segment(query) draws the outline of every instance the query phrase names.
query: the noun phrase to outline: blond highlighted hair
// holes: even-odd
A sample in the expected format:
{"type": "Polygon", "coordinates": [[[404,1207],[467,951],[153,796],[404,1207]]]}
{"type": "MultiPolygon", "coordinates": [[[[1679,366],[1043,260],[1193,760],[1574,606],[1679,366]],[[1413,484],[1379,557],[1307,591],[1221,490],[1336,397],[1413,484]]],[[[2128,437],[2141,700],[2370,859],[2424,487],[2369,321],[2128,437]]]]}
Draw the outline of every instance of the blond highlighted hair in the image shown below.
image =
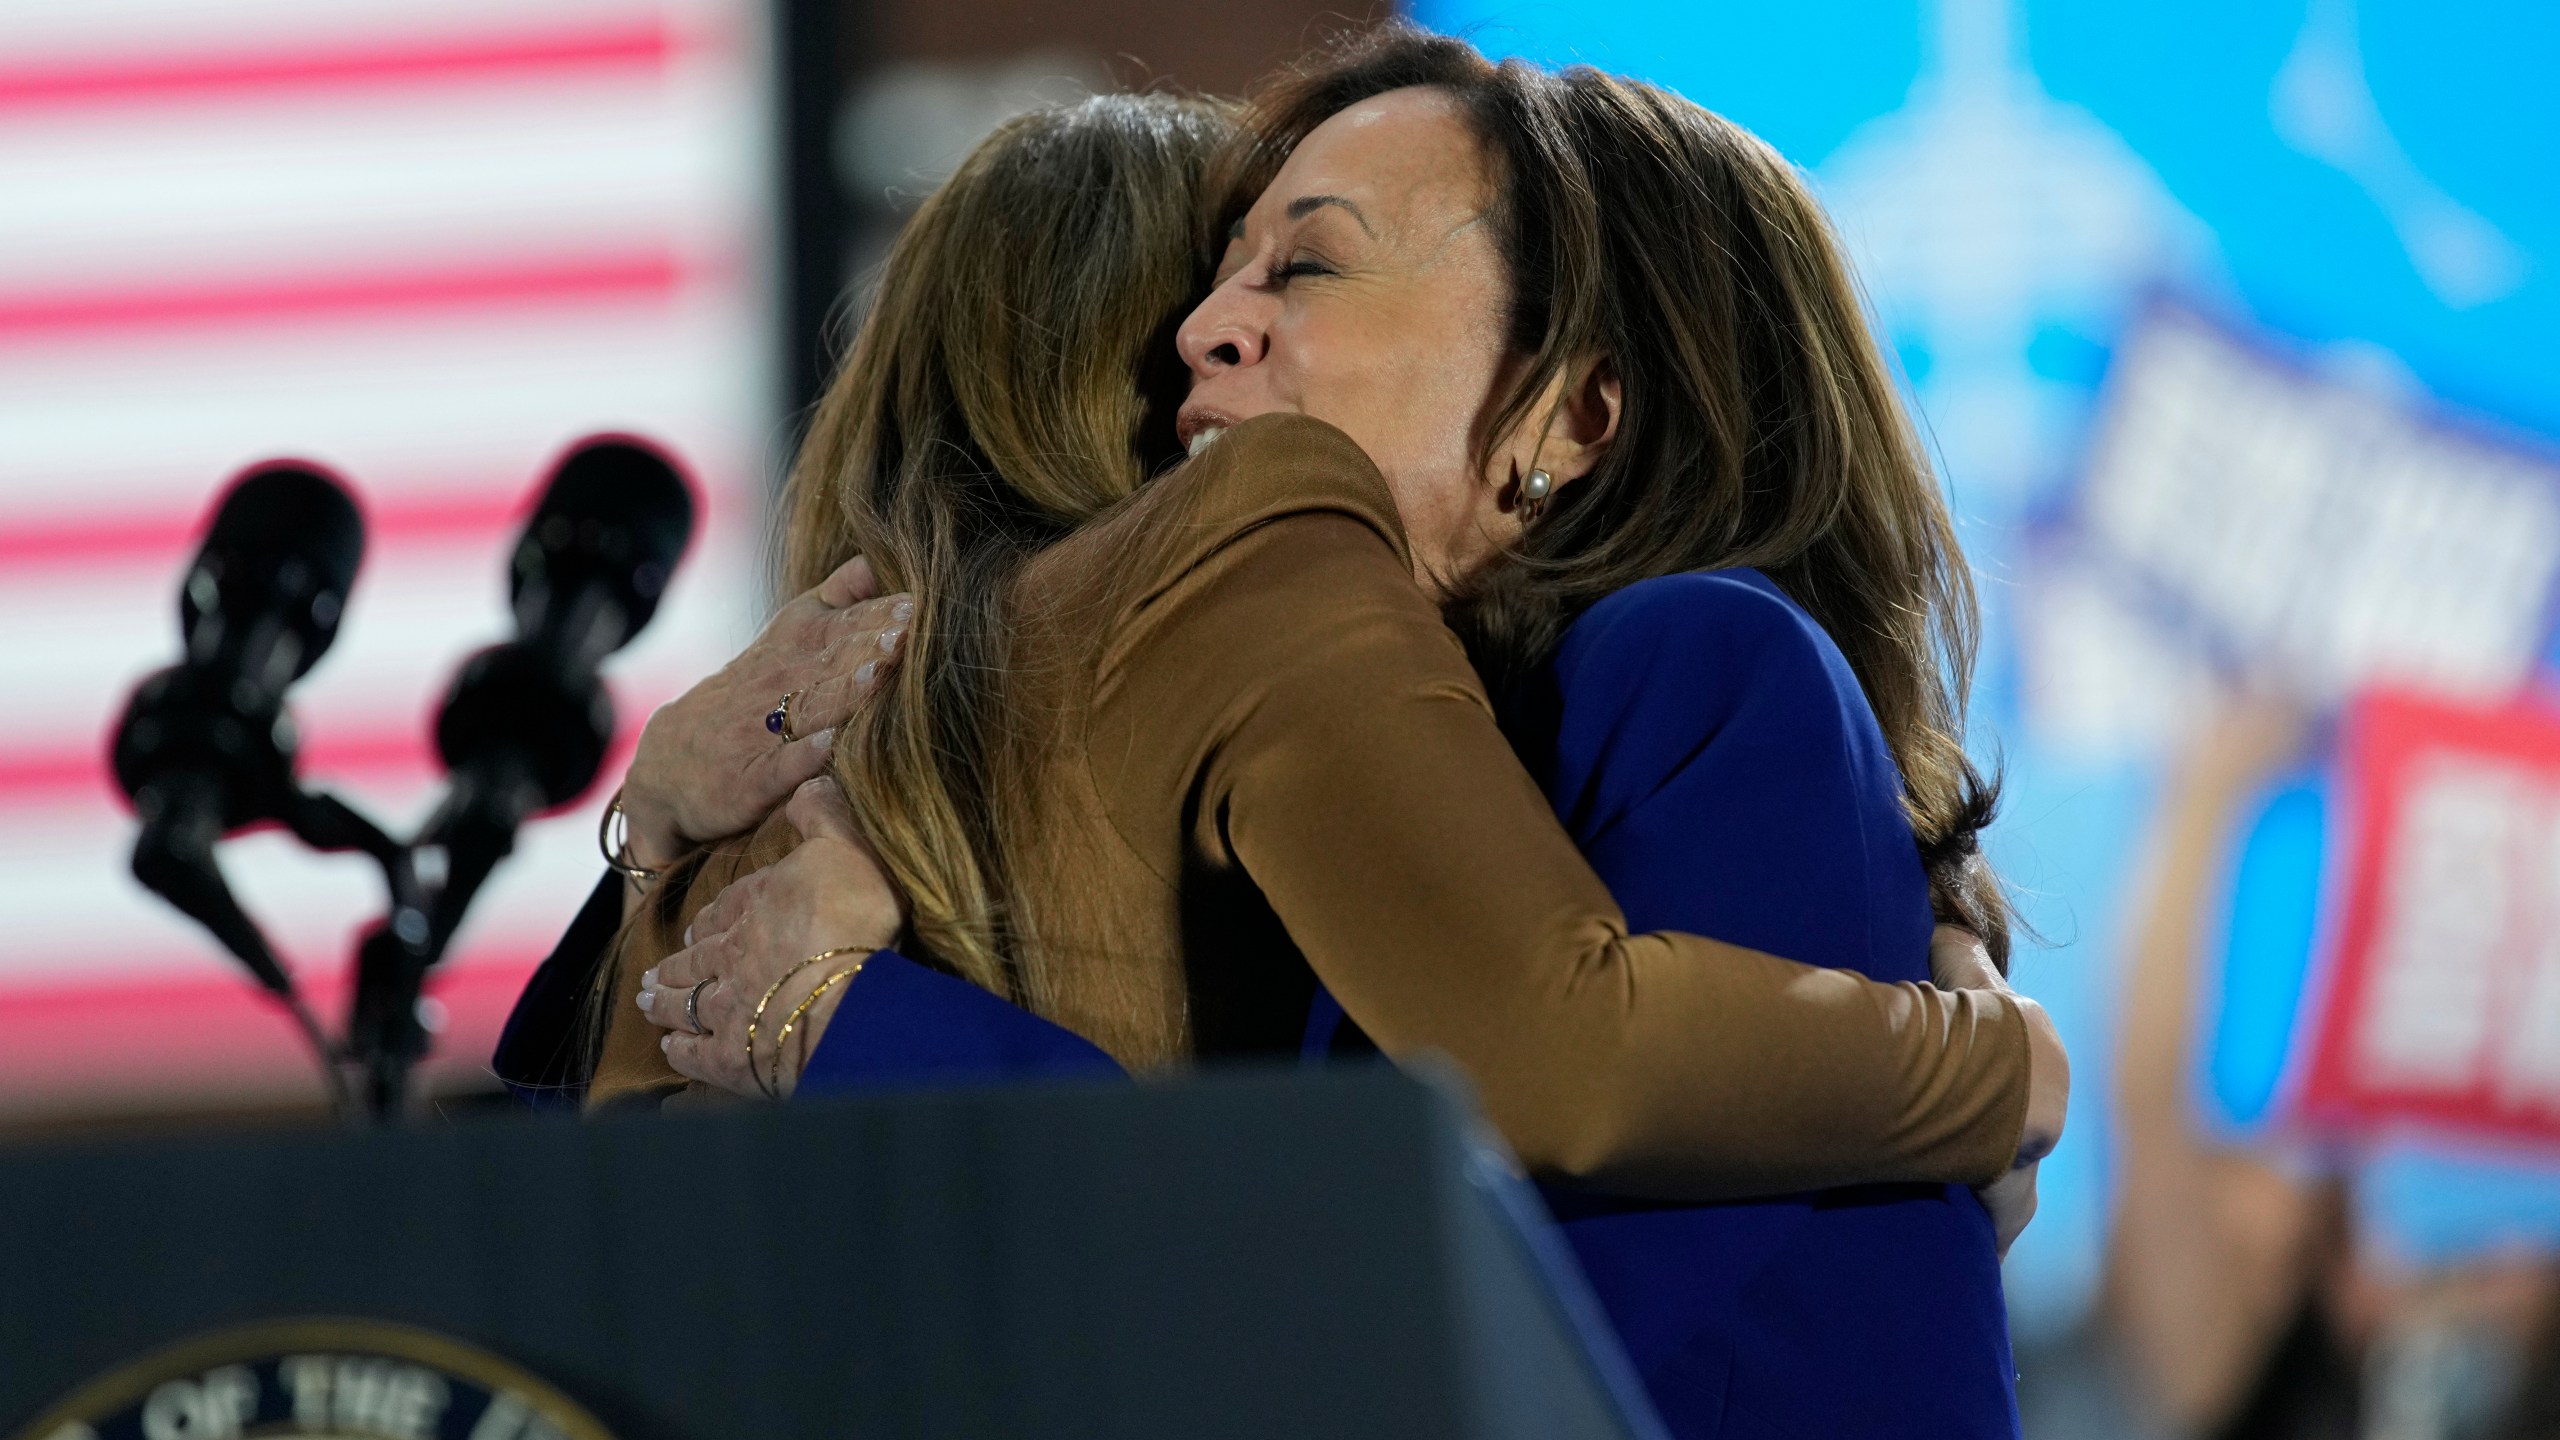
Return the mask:
{"type": "Polygon", "coordinates": [[[924,957],[997,994],[1040,1008],[1039,985],[1019,968],[1027,919],[1009,901],[1007,845],[1020,831],[1020,723],[1006,708],[1007,591],[1026,559],[1137,490],[1156,469],[1178,457],[1170,421],[1181,392],[1170,332],[1206,283],[1201,199],[1210,157],[1232,131],[1225,109],[1209,101],[1121,94],[1022,115],[999,129],[925,202],[898,238],[849,355],[819,403],[787,487],[784,591],[797,594],[855,555],[867,556],[885,588],[913,593],[917,608],[891,689],[839,732],[833,770],[884,865],[911,903],[911,942],[924,957]]]}

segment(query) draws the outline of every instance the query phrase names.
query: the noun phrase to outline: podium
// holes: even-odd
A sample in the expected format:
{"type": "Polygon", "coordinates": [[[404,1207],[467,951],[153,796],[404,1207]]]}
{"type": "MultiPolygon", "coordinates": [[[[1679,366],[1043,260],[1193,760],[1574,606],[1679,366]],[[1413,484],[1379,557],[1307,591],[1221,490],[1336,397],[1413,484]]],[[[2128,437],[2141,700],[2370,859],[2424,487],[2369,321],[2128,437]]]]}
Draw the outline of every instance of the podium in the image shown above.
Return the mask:
{"type": "MultiPolygon", "coordinates": [[[[150,1352],[223,1327],[316,1316],[415,1327],[505,1359],[583,1407],[616,1440],[727,1440],[731,1437],[1631,1437],[1659,1430],[1536,1203],[1471,1136],[1477,1123],[1453,1090],[1383,1068],[1222,1074],[1177,1083],[1053,1085],[677,1113],[585,1123],[526,1115],[391,1132],[281,1131],[0,1149],[0,1230],[9,1251],[0,1299],[0,1436],[15,1435],[86,1382],[150,1352]]],[[[222,1425],[171,1410],[159,1434],[214,1435],[222,1425]]]]}

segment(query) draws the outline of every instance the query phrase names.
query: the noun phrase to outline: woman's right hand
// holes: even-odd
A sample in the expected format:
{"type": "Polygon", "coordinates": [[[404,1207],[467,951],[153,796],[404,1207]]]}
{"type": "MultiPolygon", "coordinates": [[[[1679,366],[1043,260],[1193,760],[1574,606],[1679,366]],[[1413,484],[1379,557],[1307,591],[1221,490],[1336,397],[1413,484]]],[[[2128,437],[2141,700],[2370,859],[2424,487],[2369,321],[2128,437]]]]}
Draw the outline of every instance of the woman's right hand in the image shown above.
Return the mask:
{"type": "Polygon", "coordinates": [[[2015,992],[1998,970],[1980,939],[1962,928],[1941,925],[1933,935],[1931,954],[1933,980],[1940,990],[1989,989],[2009,994],[2026,1021],[2030,1043],[2028,1104],[2018,1152],[2010,1173],[1976,1192],[1994,1220],[1998,1251],[2002,1257],[2037,1209],[2036,1177],[2038,1164],[2059,1142],[2067,1116],[2070,1084],[2070,1064],[2053,1021],[2041,1005],[2015,992]]]}
{"type": "Polygon", "coordinates": [[[857,557],[781,608],[757,639],[728,664],[655,713],[644,727],[621,793],[631,861],[644,867],[661,868],[693,845],[748,831],[785,803],[798,786],[824,771],[834,731],[879,685],[896,658],[914,607],[906,594],[880,595],[867,561],[857,557]],[[799,738],[788,743],[768,730],[765,718],[786,695],[794,695],[789,718],[799,738]]]}
{"type": "Polygon", "coordinates": [[[680,949],[644,973],[637,1003],[650,1022],[666,1030],[660,1044],[677,1073],[742,1096],[781,1098],[791,1092],[849,985],[830,981],[831,970],[852,978],[869,954],[892,945],[907,916],[907,904],[868,843],[835,781],[822,777],[797,788],[783,814],[802,839],[787,857],[730,885],[696,915],[680,949]],[[816,958],[839,952],[833,965],[816,958]]]}

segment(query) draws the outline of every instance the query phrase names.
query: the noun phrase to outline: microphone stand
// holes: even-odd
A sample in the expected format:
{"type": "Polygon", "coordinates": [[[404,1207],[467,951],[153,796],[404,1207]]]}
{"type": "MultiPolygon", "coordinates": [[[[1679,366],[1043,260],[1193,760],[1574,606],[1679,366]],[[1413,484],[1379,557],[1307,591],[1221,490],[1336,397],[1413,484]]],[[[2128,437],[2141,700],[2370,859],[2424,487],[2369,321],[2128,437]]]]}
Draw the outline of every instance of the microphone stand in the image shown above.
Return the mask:
{"type": "Polygon", "coordinates": [[[358,945],[345,1051],[369,1113],[378,1122],[389,1122],[407,1110],[410,1073],[427,1052],[429,1036],[417,1013],[427,973],[442,959],[468,908],[489,876],[514,848],[516,829],[539,804],[525,804],[530,784],[514,777],[455,774],[448,796],[406,852],[406,884],[394,880],[391,914],[366,930],[358,945]],[[421,884],[421,869],[438,874],[436,885],[421,884]]]}
{"type": "Polygon", "coordinates": [[[134,850],[131,869],[138,880],[198,922],[249,968],[262,987],[286,1007],[320,1062],[333,1109],[344,1112],[346,1096],[333,1049],[321,1025],[256,924],[238,904],[215,858],[214,845],[222,836],[219,783],[203,775],[170,776],[138,797],[144,820],[134,850]]]}
{"type": "Polygon", "coordinates": [[[437,740],[449,777],[446,796],[413,840],[403,843],[335,796],[304,789],[294,779],[291,731],[275,713],[204,720],[172,680],[146,716],[155,727],[130,726],[137,777],[162,736],[203,731],[227,742],[160,769],[134,790],[143,822],[132,859],[136,878],[207,928],[286,1007],[323,1062],[333,1108],[351,1122],[390,1123],[409,1111],[412,1072],[430,1046],[418,1009],[427,974],[441,961],[484,882],[511,853],[526,818],[583,793],[602,766],[615,723],[596,665],[621,637],[597,605],[575,606],[562,633],[493,646],[465,662],[438,718],[437,740]],[[313,850],[368,854],[383,871],[390,907],[358,940],[344,1041],[333,1046],[256,922],[239,906],[222,873],[214,848],[229,829],[254,820],[276,820],[313,850]]]}
{"type": "MultiPolygon", "coordinates": [[[[214,851],[225,830],[225,780],[201,771],[180,770],[157,778],[137,795],[142,824],[133,854],[133,872],[142,883],[201,924],[285,1006],[320,1059],[333,1110],[350,1123],[392,1123],[408,1111],[411,1070],[427,1053],[429,1036],[417,1013],[426,975],[442,959],[473,900],[496,867],[514,850],[517,829],[549,799],[532,762],[502,748],[451,774],[447,796],[413,842],[402,843],[336,796],[298,788],[289,779],[260,797],[254,815],[279,821],[301,842],[319,852],[361,852],[378,862],[389,894],[389,913],[365,929],[356,946],[353,989],[343,1043],[332,1043],[259,926],[236,901],[214,851]]],[[[592,780],[592,765],[569,793],[592,780]]]]}
{"type": "Polygon", "coordinates": [[[150,677],[139,687],[117,732],[112,762],[119,780],[133,797],[141,823],[130,862],[135,878],[201,924],[287,1009],[319,1060],[333,1105],[344,1110],[347,1096],[335,1049],[262,931],[238,903],[219,864],[216,847],[227,832],[255,821],[278,821],[306,844],[323,851],[361,851],[375,858],[397,880],[409,866],[406,852],[375,825],[332,796],[302,790],[293,773],[298,740],[281,707],[281,685],[243,687],[182,665],[150,677]]]}
{"type": "MultiPolygon", "coordinates": [[[[236,901],[214,850],[224,833],[221,781],[202,773],[182,772],[158,779],[137,798],[143,821],[133,854],[132,871],[144,885],[202,924],[286,1008],[319,1060],[332,1110],[352,1120],[354,1095],[342,1070],[355,1050],[334,1044],[258,925],[236,901]]],[[[333,795],[292,789],[262,809],[310,848],[324,852],[362,851],[380,865],[393,896],[395,917],[414,905],[419,889],[413,852],[333,795]]],[[[374,929],[389,932],[401,927],[396,920],[374,929]]]]}
{"type": "Polygon", "coordinates": [[[448,794],[405,852],[406,870],[392,871],[393,910],[359,942],[346,1049],[370,1111],[378,1120],[401,1114],[408,1104],[409,1073],[428,1048],[416,1010],[426,975],[443,957],[468,908],[497,866],[512,853],[523,821],[546,807],[568,803],[594,782],[615,727],[613,711],[596,666],[621,636],[600,631],[601,609],[591,602],[578,607],[562,632],[496,645],[465,661],[437,721],[437,744],[450,774],[448,794]]]}

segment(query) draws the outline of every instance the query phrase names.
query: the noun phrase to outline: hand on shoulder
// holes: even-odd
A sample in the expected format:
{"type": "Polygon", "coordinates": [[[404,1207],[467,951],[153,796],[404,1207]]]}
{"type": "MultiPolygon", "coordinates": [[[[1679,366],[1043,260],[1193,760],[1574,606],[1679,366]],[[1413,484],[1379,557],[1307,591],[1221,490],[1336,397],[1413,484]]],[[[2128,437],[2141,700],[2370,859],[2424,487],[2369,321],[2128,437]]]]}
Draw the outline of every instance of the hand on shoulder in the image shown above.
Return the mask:
{"type": "Polygon", "coordinates": [[[677,1073],[741,1095],[787,1096],[847,987],[871,954],[892,945],[905,922],[906,903],[860,832],[840,788],[822,776],[799,787],[784,814],[802,838],[785,859],[730,884],[695,919],[682,948],[645,974],[635,1003],[662,1030],[661,1047],[677,1073]]]}
{"type": "Polygon", "coordinates": [[[827,765],[834,728],[877,691],[895,662],[915,609],[912,596],[880,594],[867,562],[857,558],[781,608],[754,642],[726,665],[653,714],[642,733],[622,791],[622,808],[630,827],[629,858],[642,868],[661,868],[694,845],[750,831],[827,765]]]}

